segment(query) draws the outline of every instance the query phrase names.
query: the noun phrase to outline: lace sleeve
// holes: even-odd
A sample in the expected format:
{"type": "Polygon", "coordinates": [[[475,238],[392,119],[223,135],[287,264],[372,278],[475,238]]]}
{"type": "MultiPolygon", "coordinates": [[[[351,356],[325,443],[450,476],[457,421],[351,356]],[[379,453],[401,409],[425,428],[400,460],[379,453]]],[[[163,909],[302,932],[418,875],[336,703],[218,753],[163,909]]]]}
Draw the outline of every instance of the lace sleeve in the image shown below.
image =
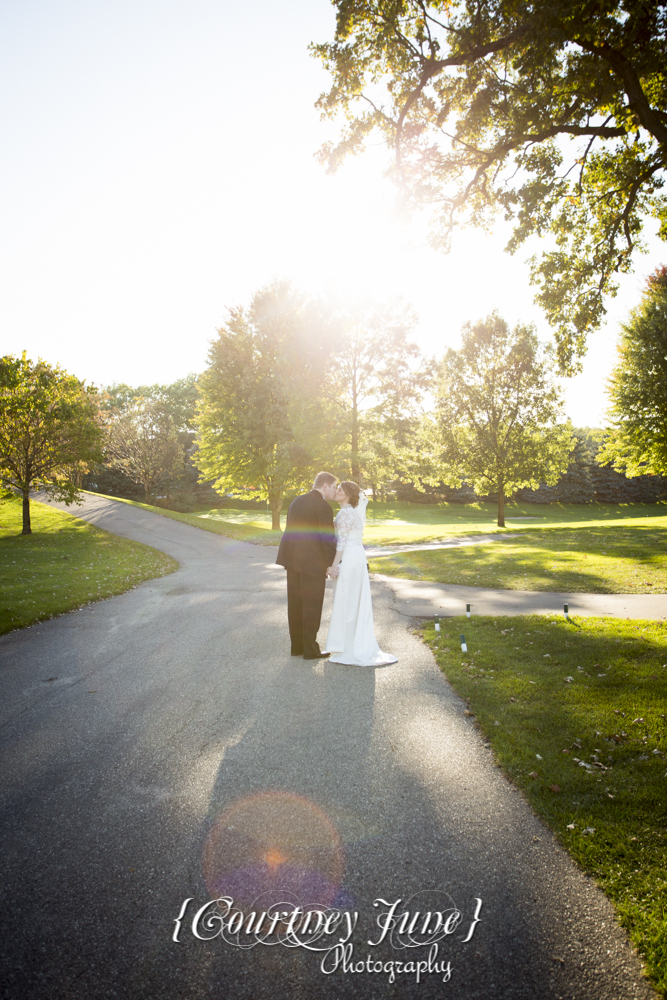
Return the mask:
{"type": "Polygon", "coordinates": [[[356,525],[356,521],[354,509],[350,507],[343,507],[338,513],[335,518],[335,525],[337,545],[337,551],[342,551],[345,547],[347,537],[350,532],[356,525]]]}

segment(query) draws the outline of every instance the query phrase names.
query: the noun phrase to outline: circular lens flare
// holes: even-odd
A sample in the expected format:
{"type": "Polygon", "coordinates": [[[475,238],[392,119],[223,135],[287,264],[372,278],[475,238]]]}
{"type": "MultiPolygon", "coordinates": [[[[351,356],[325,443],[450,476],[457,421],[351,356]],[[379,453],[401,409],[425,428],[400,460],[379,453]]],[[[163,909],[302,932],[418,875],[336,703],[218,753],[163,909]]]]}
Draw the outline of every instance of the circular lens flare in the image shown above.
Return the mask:
{"type": "Polygon", "coordinates": [[[231,896],[237,908],[249,909],[261,895],[284,899],[290,894],[302,905],[330,906],[337,896],[343,875],[343,856],[339,834],[331,821],[321,809],[306,799],[289,792],[267,792],[236,801],[215,821],[206,838],[203,855],[204,878],[211,897],[231,896]]]}

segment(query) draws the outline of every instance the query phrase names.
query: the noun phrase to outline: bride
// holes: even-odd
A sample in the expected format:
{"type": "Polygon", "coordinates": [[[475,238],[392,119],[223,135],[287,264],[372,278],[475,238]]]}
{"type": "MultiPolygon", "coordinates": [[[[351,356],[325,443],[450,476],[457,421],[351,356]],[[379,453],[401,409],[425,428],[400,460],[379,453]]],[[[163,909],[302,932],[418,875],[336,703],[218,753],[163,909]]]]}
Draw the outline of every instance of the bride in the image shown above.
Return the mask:
{"type": "Polygon", "coordinates": [[[336,491],[335,499],[341,506],[334,520],[338,550],[328,574],[335,579],[335,586],[332,611],[325,649],[331,653],[329,662],[361,666],[382,666],[397,663],[397,658],[381,651],[375,637],[369,577],[365,553],[362,542],[368,498],[356,483],[343,480],[336,491]]]}

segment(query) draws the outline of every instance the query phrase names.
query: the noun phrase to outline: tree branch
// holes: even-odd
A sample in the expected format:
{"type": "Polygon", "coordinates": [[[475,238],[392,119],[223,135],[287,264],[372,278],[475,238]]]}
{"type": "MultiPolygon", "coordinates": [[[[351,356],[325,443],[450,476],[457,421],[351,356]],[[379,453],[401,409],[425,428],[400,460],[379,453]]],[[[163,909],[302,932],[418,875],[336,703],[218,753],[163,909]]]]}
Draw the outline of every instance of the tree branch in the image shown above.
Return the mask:
{"type": "Polygon", "coordinates": [[[445,68],[451,66],[460,66],[477,60],[507,47],[527,34],[529,30],[528,26],[523,26],[502,39],[479,46],[464,53],[441,60],[426,60],[422,70],[419,82],[407,97],[399,116],[396,127],[395,149],[397,165],[400,174],[401,169],[400,142],[403,125],[408,112],[421,95],[431,78],[445,68]]]}
{"type": "Polygon", "coordinates": [[[595,46],[578,39],[571,40],[585,50],[604,59],[622,79],[624,84],[629,106],[646,130],[650,132],[661,145],[667,146],[667,125],[663,124],[659,115],[651,106],[643,90],[638,76],[633,66],[625,56],[611,47],[606,41],[600,46],[595,46]]]}
{"type": "Polygon", "coordinates": [[[434,72],[438,72],[445,67],[463,65],[502,50],[525,36],[532,28],[528,25],[523,25],[508,35],[494,42],[489,42],[478,46],[464,53],[451,56],[446,59],[433,61],[434,72]]]}

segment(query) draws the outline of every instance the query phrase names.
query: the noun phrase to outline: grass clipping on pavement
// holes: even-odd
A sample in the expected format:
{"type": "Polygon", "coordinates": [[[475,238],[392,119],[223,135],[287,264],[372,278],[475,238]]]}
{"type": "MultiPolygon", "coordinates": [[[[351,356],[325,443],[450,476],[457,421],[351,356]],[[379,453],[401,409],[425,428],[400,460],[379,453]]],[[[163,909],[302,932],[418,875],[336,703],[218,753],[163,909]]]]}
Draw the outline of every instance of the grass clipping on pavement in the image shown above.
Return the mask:
{"type": "Polygon", "coordinates": [[[421,630],[441,668],[490,742],[497,762],[526,795],[532,807],[586,872],[593,876],[614,903],[622,923],[645,960],[649,976],[665,995],[667,982],[667,623],[595,618],[557,619],[543,616],[443,618],[439,634],[430,623],[421,630]],[[462,653],[459,636],[464,633],[469,653],[462,653]]]}
{"type": "Polygon", "coordinates": [[[610,593],[667,593],[667,529],[627,524],[575,529],[554,529],[526,532],[507,540],[452,549],[400,553],[370,559],[371,572],[410,579],[510,590],[610,593]]]}
{"type": "Polygon", "coordinates": [[[21,535],[22,511],[20,501],[9,500],[0,504],[0,635],[128,590],[144,580],[166,575],[178,569],[178,563],[170,557],[145,545],[118,537],[61,511],[37,502],[31,502],[32,535],[21,535]]]}

